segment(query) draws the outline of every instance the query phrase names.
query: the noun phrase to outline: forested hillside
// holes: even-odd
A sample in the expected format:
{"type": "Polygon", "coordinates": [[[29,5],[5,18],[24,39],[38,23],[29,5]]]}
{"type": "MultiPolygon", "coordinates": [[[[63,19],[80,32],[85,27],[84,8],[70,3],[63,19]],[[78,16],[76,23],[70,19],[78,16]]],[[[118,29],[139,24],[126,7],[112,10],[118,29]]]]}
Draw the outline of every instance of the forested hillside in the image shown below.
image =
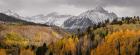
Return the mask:
{"type": "Polygon", "coordinates": [[[40,54],[45,55],[43,54],[50,55],[140,55],[140,23],[139,16],[135,16],[133,17],[126,17],[118,18],[114,19],[111,23],[108,19],[104,21],[106,22],[95,24],[93,25],[95,26],[89,26],[85,32],[84,30],[84,32],[79,29],[77,29],[77,32],[79,33],[70,33],[66,32],[62,29],[54,27],[43,26],[37,25],[21,25],[13,24],[15,25],[7,24],[1,24],[0,27],[0,40],[1,38],[0,47],[0,55],[9,54],[14,54],[25,55],[23,54],[32,55],[38,55],[40,54]],[[9,53],[12,52],[14,53],[9,53]],[[15,50],[12,50],[13,49],[15,50]]]}
{"type": "Polygon", "coordinates": [[[140,27],[140,24],[139,17],[122,17],[122,19],[121,20],[115,19],[114,18],[113,22],[109,22],[107,19],[105,23],[100,23],[97,25],[92,26],[94,27],[89,27],[86,32],[81,33],[80,30],[76,30],[80,33],[76,34],[74,34],[68,37],[64,37],[64,38],[55,43],[53,43],[49,45],[48,46],[49,50],[48,51],[49,54],[68,55],[138,55],[140,54],[139,50],[140,52],[140,29],[139,31],[140,27]]]}

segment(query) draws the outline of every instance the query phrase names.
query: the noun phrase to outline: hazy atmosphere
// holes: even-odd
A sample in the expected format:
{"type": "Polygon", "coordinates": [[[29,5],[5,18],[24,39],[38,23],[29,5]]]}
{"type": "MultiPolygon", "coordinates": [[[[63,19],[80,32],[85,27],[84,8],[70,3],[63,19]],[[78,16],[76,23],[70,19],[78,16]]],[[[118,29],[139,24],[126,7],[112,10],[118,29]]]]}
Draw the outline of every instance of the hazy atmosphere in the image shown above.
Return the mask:
{"type": "Polygon", "coordinates": [[[32,16],[40,14],[47,14],[53,12],[59,12],[61,14],[66,14],[77,15],[81,13],[82,12],[86,11],[86,10],[95,8],[97,6],[101,6],[105,8],[106,10],[111,11],[115,13],[119,16],[129,16],[140,15],[140,5],[139,7],[140,3],[140,0],[0,0],[0,9],[8,9],[12,10],[16,12],[22,16],[32,16]]]}

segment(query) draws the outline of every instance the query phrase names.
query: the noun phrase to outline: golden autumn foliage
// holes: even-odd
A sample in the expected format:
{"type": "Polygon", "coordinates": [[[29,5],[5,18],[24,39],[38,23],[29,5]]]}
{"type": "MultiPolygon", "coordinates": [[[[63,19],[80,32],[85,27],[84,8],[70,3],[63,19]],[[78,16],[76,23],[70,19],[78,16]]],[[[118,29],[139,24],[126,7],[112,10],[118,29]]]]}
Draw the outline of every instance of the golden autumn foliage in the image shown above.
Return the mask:
{"type": "Polygon", "coordinates": [[[0,49],[0,55],[6,55],[6,53],[5,49],[0,49]]]}
{"type": "Polygon", "coordinates": [[[60,40],[55,43],[53,43],[49,45],[49,50],[54,52],[54,54],[58,54],[63,55],[67,52],[71,52],[73,55],[76,51],[76,45],[78,42],[79,41],[77,37],[76,38],[68,37],[69,38],[64,38],[60,40]]]}
{"type": "Polygon", "coordinates": [[[118,55],[119,53],[119,52],[116,46],[118,45],[118,41],[120,46],[119,50],[120,48],[120,53],[122,55],[126,55],[130,54],[131,55],[135,55],[137,51],[137,48],[139,47],[137,47],[139,43],[138,41],[140,38],[140,30],[132,30],[126,29],[128,30],[122,30],[115,32],[111,33],[113,34],[107,34],[109,35],[105,37],[107,38],[103,39],[105,40],[103,41],[102,42],[97,48],[94,53],[94,55],[113,55],[111,54],[116,55],[118,55]]]}
{"type": "Polygon", "coordinates": [[[56,41],[61,39],[65,36],[68,36],[69,34],[69,33],[60,29],[56,29],[55,27],[42,26],[36,25],[12,25],[8,24],[10,25],[6,24],[0,24],[0,39],[3,39],[4,41],[2,42],[6,42],[5,41],[3,38],[8,39],[9,38],[10,39],[14,39],[12,38],[6,37],[8,36],[12,37],[10,36],[16,37],[17,40],[19,37],[19,40],[18,39],[16,43],[15,41],[12,42],[12,40],[7,40],[6,43],[13,43],[15,42],[15,45],[17,45],[18,41],[21,39],[27,39],[25,41],[23,40],[24,41],[20,40],[22,41],[18,43],[20,44],[20,43],[24,44],[21,42],[24,42],[25,46],[28,41],[28,45],[39,45],[39,46],[43,44],[45,42],[47,42],[49,44],[52,42],[56,42],[56,41]]]}
{"type": "Polygon", "coordinates": [[[5,39],[2,41],[4,41],[6,45],[15,45],[26,46],[28,44],[28,40],[20,35],[14,32],[10,32],[11,33],[7,33],[5,36],[5,39]]]}
{"type": "Polygon", "coordinates": [[[20,25],[22,26],[16,25],[18,26],[12,26],[12,25],[7,27],[5,31],[5,26],[4,28],[0,26],[0,32],[1,30],[0,36],[3,36],[4,38],[3,40],[4,44],[9,45],[7,46],[3,46],[2,44],[2,47],[0,46],[2,48],[6,48],[4,49],[0,49],[0,55],[6,55],[6,50],[9,49],[10,49],[11,51],[12,47],[21,49],[20,50],[20,55],[35,55],[36,50],[39,49],[39,46],[44,43],[47,43],[47,48],[42,48],[45,49],[46,49],[45,54],[50,55],[51,55],[50,52],[53,55],[136,55],[138,51],[138,45],[140,45],[140,24],[136,23],[137,24],[129,24],[125,23],[120,25],[112,24],[113,25],[107,24],[106,26],[98,27],[97,28],[97,29],[92,28],[87,31],[83,32],[84,33],[72,34],[70,36],[70,34],[64,31],[60,31],[51,27],[39,26],[34,26],[26,25],[28,26],[20,25]],[[35,49],[26,49],[23,47],[23,49],[20,47],[23,46],[27,46],[28,45],[32,48],[30,45],[35,45],[34,48],[35,49]]]}
{"type": "Polygon", "coordinates": [[[20,52],[21,50],[20,55],[35,55],[35,52],[30,49],[21,49],[20,52]]]}
{"type": "Polygon", "coordinates": [[[76,41],[74,39],[70,38],[68,38],[66,43],[65,43],[64,47],[66,51],[71,51],[75,52],[76,48],[75,49],[76,45],[76,41]]]}
{"type": "Polygon", "coordinates": [[[94,55],[95,50],[92,49],[90,55],[94,55]]]}

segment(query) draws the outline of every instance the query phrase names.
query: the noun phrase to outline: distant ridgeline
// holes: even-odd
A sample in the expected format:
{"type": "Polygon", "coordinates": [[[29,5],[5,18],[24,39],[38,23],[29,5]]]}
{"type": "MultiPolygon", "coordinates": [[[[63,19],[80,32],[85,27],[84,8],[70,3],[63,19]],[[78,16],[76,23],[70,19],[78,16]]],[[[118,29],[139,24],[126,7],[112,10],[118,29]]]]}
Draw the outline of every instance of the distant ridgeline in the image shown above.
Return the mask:
{"type": "Polygon", "coordinates": [[[9,16],[3,13],[0,13],[0,24],[17,24],[30,25],[41,25],[46,26],[48,25],[34,23],[32,22],[25,21],[20,19],[13,16],[9,16]]]}

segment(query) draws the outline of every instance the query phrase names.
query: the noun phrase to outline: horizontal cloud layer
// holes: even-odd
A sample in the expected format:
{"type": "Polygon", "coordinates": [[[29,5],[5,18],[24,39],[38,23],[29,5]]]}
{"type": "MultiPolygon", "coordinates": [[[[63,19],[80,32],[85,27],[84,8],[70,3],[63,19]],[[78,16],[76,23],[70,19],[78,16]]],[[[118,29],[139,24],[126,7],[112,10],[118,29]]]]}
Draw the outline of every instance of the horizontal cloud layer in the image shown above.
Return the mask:
{"type": "Polygon", "coordinates": [[[120,16],[126,16],[133,15],[131,16],[136,15],[140,15],[140,5],[139,7],[140,3],[140,0],[0,0],[0,8],[3,9],[11,9],[16,11],[16,12],[21,14],[22,15],[27,16],[34,15],[42,13],[46,14],[54,11],[59,11],[57,12],[65,13],[65,12],[61,10],[63,10],[67,11],[66,13],[68,13],[73,14],[71,13],[77,14],[81,11],[82,12],[85,10],[93,8],[99,5],[100,6],[102,6],[116,13],[120,16]],[[75,12],[68,12],[69,10],[74,11],[78,11],[77,13],[75,12]],[[69,7],[71,8],[68,8],[69,7]]]}

